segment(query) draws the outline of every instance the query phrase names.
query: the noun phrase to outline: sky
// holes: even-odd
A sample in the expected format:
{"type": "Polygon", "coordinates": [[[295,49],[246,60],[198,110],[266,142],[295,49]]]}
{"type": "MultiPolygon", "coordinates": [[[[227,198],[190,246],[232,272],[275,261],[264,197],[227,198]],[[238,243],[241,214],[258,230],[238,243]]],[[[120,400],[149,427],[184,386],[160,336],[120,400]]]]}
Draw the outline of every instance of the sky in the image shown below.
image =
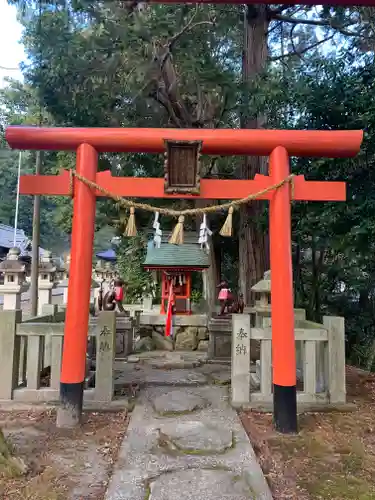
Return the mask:
{"type": "Polygon", "coordinates": [[[15,6],[8,5],[7,0],[0,0],[0,87],[5,86],[4,77],[10,77],[18,79],[22,79],[22,75],[20,70],[13,71],[5,68],[18,68],[21,62],[26,59],[22,45],[19,41],[22,35],[22,26],[18,23],[16,10],[15,6]]]}

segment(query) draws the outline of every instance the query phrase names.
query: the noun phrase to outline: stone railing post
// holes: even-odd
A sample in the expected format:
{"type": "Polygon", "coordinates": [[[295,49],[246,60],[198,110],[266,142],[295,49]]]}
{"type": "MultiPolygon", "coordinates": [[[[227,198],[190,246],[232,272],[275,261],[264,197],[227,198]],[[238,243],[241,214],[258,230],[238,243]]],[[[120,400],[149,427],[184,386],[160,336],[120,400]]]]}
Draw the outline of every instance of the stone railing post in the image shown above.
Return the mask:
{"type": "Polygon", "coordinates": [[[133,331],[134,327],[132,322],[137,320],[132,320],[132,318],[124,316],[117,316],[116,329],[116,357],[124,357],[129,355],[133,350],[133,331]]]}
{"type": "Polygon", "coordinates": [[[211,318],[208,323],[209,336],[208,351],[208,360],[220,360],[224,362],[230,362],[232,354],[232,349],[231,345],[232,341],[232,321],[228,318],[211,318]]]}
{"type": "Polygon", "coordinates": [[[21,337],[16,335],[17,323],[21,322],[22,316],[22,312],[19,310],[7,310],[3,311],[0,311],[0,343],[0,400],[11,400],[13,396],[13,391],[18,385],[19,380],[20,356],[20,343],[21,337]]]}
{"type": "Polygon", "coordinates": [[[115,358],[116,344],[116,315],[115,311],[102,311],[98,317],[97,339],[96,358],[95,392],[95,400],[98,401],[109,402],[113,399],[114,389],[113,367],[115,358]]]}
{"type": "Polygon", "coordinates": [[[231,373],[231,402],[234,407],[238,407],[250,403],[250,340],[251,330],[250,315],[244,314],[232,314],[232,350],[231,373]]]}
{"type": "Polygon", "coordinates": [[[343,317],[337,317],[323,316],[323,323],[328,331],[328,387],[330,403],[346,403],[346,392],[345,349],[345,322],[343,317]]]}

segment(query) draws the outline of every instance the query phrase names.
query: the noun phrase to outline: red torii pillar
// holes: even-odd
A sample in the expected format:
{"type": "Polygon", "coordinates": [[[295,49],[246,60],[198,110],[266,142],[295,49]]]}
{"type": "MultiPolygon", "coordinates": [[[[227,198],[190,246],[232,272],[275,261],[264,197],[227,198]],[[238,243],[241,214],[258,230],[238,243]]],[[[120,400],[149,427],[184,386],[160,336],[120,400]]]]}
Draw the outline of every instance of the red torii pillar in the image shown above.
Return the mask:
{"type": "MultiPolygon", "coordinates": [[[[42,150],[77,150],[77,173],[105,188],[112,193],[126,197],[208,199],[239,199],[278,183],[290,174],[289,156],[330,157],[350,157],[358,153],[363,137],[362,131],[315,131],[156,129],[95,129],[8,127],[5,137],[12,148],[42,150]],[[162,153],[166,140],[203,141],[203,154],[230,155],[270,155],[270,176],[257,175],[254,180],[215,180],[201,179],[201,195],[165,195],[163,178],[113,178],[109,172],[97,173],[97,153],[102,152],[135,152],[162,153]]],[[[284,433],[297,431],[296,377],[293,289],[291,247],[290,184],[286,184],[258,198],[270,200],[270,224],[273,379],[274,391],[274,420],[276,429],[284,433]]],[[[88,326],[96,197],[103,194],[93,191],[75,177],[70,280],[64,337],[58,426],[73,426],[79,422],[82,410],[88,326]]],[[[302,175],[294,178],[294,200],[345,201],[345,183],[305,181],[302,175]]],[[[70,195],[70,177],[67,171],[55,176],[22,176],[20,186],[21,194],[48,195],[70,195]]]]}

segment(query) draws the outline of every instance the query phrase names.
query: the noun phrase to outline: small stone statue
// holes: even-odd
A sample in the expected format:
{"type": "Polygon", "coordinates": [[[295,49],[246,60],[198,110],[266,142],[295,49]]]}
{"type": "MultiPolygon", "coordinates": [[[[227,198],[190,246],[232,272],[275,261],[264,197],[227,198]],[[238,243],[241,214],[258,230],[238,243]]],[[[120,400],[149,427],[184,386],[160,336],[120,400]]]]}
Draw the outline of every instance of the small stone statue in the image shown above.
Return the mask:
{"type": "Polygon", "coordinates": [[[228,312],[232,314],[243,314],[244,309],[244,305],[243,294],[241,293],[238,295],[239,296],[234,298],[233,303],[228,306],[228,312]]]}

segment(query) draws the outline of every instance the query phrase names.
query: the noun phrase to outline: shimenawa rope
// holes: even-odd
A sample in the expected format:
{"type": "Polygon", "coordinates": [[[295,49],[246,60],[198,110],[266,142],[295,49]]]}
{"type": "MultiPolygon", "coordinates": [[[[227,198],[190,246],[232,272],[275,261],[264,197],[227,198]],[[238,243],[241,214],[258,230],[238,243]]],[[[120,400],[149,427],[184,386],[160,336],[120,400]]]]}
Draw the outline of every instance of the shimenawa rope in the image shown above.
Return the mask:
{"type": "Polygon", "coordinates": [[[96,183],[88,179],[71,169],[70,174],[69,190],[72,198],[74,194],[74,177],[75,177],[89,187],[98,191],[117,202],[119,206],[130,209],[130,213],[127,225],[125,229],[124,235],[128,237],[137,235],[135,219],[135,209],[138,209],[169,216],[178,217],[178,222],[175,227],[169,240],[169,244],[182,245],[184,240],[183,227],[185,216],[211,213],[228,209],[228,214],[220,233],[221,236],[228,237],[232,237],[233,225],[233,213],[236,208],[269,192],[279,188],[287,183],[291,183],[291,198],[294,199],[294,181],[293,183],[294,174],[290,175],[281,181],[258,192],[251,194],[244,198],[225,203],[221,205],[215,205],[199,208],[181,210],[177,210],[157,207],[147,204],[140,203],[128,200],[112,193],[96,183]]]}
{"type": "Polygon", "coordinates": [[[121,197],[112,193],[103,187],[79,174],[76,170],[70,169],[70,195],[73,196],[73,188],[74,184],[71,180],[75,177],[89,187],[100,192],[115,201],[124,208],[132,208],[142,210],[154,213],[159,212],[159,214],[175,217],[188,216],[218,212],[228,209],[233,208],[233,210],[240,206],[281,187],[287,183],[291,183],[291,198],[294,199],[294,184],[293,180],[296,174],[291,174],[284,179],[275,184],[263,189],[256,193],[251,194],[246,197],[219,205],[213,205],[205,207],[181,210],[177,210],[159,207],[155,207],[151,205],[132,201],[121,197]]]}

